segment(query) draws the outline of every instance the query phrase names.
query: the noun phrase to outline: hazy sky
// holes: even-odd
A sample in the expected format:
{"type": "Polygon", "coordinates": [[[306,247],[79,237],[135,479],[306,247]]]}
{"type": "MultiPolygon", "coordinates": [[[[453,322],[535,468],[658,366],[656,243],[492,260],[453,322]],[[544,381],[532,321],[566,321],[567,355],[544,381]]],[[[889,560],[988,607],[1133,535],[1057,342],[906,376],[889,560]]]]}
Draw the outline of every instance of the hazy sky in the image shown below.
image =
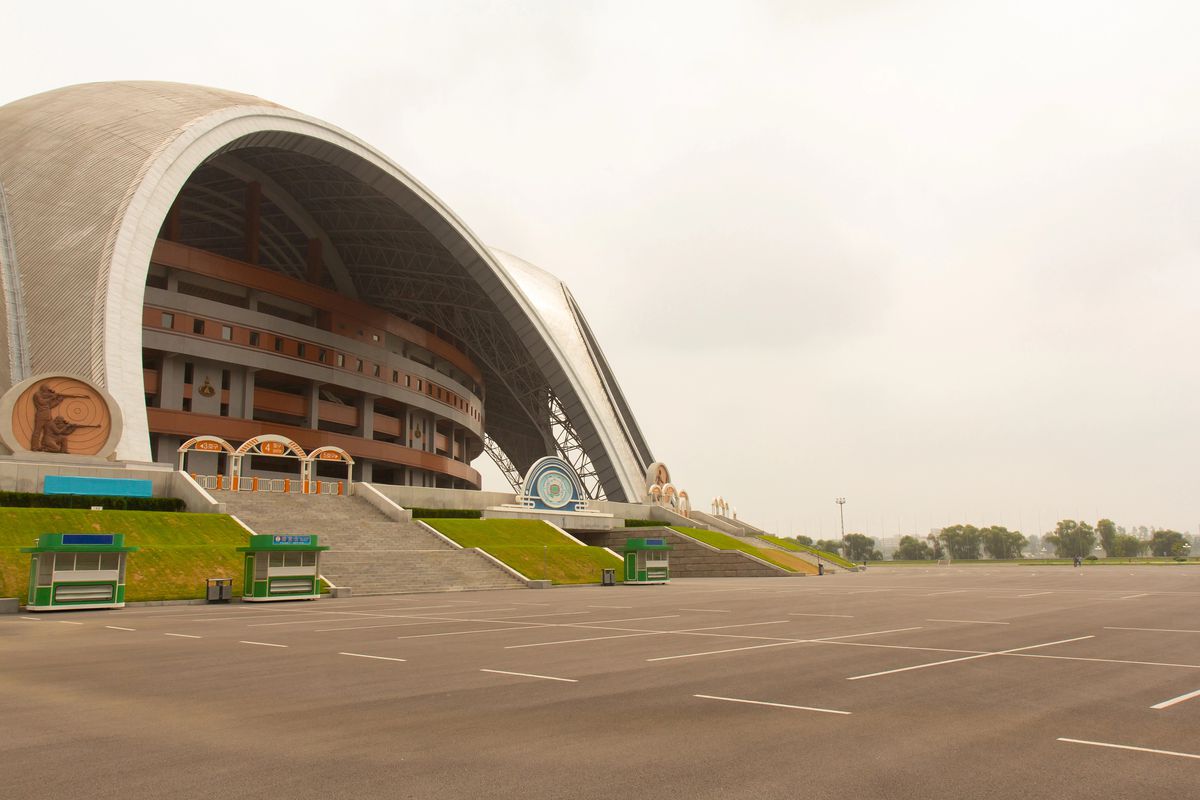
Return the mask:
{"type": "Polygon", "coordinates": [[[1200,6],[1193,2],[1013,2],[856,0],[653,3],[165,3],[11,4],[4,12],[6,70],[0,71],[0,103],[74,82],[158,78],[253,93],[334,123],[386,152],[446,201],[484,239],[565,279],[588,316],[657,456],[702,509],[720,493],[748,520],[787,533],[836,534],[836,496],[846,496],[846,529],[893,536],[956,522],[995,523],[1038,533],[1065,516],[1190,530],[1200,523],[1198,316],[1200,309],[1200,6]]]}

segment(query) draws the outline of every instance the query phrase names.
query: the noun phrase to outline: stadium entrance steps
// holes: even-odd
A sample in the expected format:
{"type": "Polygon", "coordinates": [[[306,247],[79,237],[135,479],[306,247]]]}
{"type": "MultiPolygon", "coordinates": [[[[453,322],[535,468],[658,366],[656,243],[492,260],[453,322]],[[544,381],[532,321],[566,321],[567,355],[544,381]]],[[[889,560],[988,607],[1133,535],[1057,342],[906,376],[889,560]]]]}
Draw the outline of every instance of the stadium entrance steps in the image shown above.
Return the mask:
{"type": "Polygon", "coordinates": [[[355,496],[214,492],[213,496],[257,534],[318,534],[322,543],[333,548],[322,556],[322,576],[336,587],[347,587],[356,595],[524,588],[524,584],[475,551],[456,549],[420,524],[407,520],[392,520],[365,500],[355,496]]]}
{"type": "Polygon", "coordinates": [[[607,547],[617,552],[621,552],[629,538],[663,537],[673,548],[669,555],[671,578],[710,577],[780,577],[787,578],[804,577],[805,573],[792,572],[740,551],[718,549],[666,527],[640,527],[606,532],[572,532],[589,545],[607,547]]]}

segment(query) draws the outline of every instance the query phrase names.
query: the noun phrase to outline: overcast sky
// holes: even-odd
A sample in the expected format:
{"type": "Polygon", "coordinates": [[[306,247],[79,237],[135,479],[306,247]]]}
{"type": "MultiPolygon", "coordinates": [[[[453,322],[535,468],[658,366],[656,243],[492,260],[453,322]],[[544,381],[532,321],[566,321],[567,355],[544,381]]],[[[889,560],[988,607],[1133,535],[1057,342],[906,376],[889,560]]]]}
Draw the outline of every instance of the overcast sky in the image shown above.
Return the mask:
{"type": "MultiPolygon", "coordinates": [[[[1200,5],[1193,2],[1018,2],[843,0],[711,3],[249,3],[172,3],[12,4],[4,10],[6,70],[0,71],[0,103],[72,83],[124,79],[184,81],[249,92],[332,122],[381,149],[432,189],[485,240],[564,278],[588,315],[656,455],[703,510],[720,493],[749,521],[786,533],[837,534],[836,496],[845,496],[846,530],[893,536],[953,523],[1002,524],[1035,534],[1063,516],[1196,531],[1200,518],[1198,320],[1200,308],[1200,5]]],[[[504,488],[495,469],[484,469],[489,488],[504,488]]]]}

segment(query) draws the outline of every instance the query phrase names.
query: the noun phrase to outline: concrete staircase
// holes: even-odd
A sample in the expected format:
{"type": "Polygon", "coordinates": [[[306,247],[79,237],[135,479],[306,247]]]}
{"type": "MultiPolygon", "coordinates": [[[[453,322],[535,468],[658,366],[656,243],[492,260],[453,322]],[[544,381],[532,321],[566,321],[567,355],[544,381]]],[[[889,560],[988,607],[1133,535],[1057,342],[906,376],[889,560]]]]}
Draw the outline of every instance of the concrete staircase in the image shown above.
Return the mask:
{"type": "Polygon", "coordinates": [[[793,573],[735,550],[721,550],[713,548],[668,528],[644,527],[604,532],[578,532],[574,534],[590,545],[608,547],[620,554],[628,538],[662,537],[673,547],[669,556],[670,576],[679,578],[698,577],[804,577],[804,573],[793,573]]]}
{"type": "Polygon", "coordinates": [[[333,548],[321,556],[322,575],[336,587],[348,587],[357,595],[523,588],[523,583],[474,550],[457,549],[414,521],[393,521],[360,497],[349,496],[254,493],[212,492],[217,501],[226,503],[226,510],[259,534],[318,534],[320,543],[333,548]]]}

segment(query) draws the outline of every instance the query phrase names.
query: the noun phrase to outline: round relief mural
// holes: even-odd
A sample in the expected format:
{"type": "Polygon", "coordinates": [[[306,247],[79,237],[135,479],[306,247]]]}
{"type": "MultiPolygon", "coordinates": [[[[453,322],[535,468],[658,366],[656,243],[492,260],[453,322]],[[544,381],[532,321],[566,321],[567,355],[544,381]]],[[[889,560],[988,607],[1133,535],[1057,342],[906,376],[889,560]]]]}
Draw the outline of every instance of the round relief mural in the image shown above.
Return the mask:
{"type": "Polygon", "coordinates": [[[112,418],[107,401],[101,392],[84,381],[69,377],[50,377],[30,383],[17,397],[12,408],[11,427],[13,437],[19,446],[30,451],[57,454],[96,455],[104,449],[112,431],[112,418]]]}

